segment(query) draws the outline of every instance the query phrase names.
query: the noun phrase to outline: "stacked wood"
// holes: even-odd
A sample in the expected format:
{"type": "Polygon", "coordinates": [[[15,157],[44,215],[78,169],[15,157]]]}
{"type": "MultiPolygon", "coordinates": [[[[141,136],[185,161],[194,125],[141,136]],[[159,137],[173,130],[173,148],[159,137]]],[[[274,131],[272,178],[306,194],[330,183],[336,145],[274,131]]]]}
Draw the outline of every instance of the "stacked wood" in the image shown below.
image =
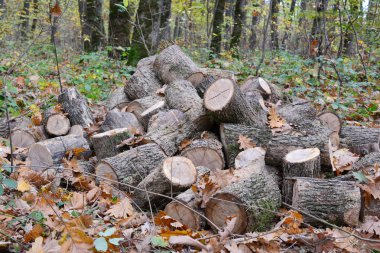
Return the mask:
{"type": "Polygon", "coordinates": [[[86,100],[78,91],[76,88],[68,88],[62,93],[58,97],[58,101],[62,106],[63,110],[67,113],[71,123],[71,125],[80,125],[85,128],[93,124],[93,117],[86,100]]]}
{"type": "Polygon", "coordinates": [[[195,86],[199,95],[203,98],[203,96],[208,87],[217,80],[223,78],[231,79],[235,81],[236,81],[235,74],[231,71],[221,69],[203,68],[201,70],[204,76],[201,82],[195,86]]]}
{"type": "Polygon", "coordinates": [[[154,56],[151,56],[144,58],[140,60],[139,61],[137,64],[137,68],[141,67],[145,65],[153,65],[156,58],[156,55],[152,55],[154,56]]]}
{"type": "Polygon", "coordinates": [[[101,131],[104,132],[115,129],[120,128],[127,128],[130,132],[131,133],[138,133],[142,134],[144,133],[144,129],[134,114],[127,112],[121,112],[117,110],[112,110],[107,113],[104,121],[101,126],[101,131]]]}
{"type": "Polygon", "coordinates": [[[122,142],[123,141],[131,137],[131,135],[128,128],[118,128],[116,129],[110,130],[105,132],[94,135],[91,138],[91,142],[95,151],[96,156],[99,160],[105,158],[117,155],[118,154],[120,149],[118,147],[122,142]]]}
{"type": "Polygon", "coordinates": [[[53,137],[66,135],[69,131],[71,127],[70,121],[63,113],[54,111],[54,108],[49,108],[44,112],[43,119],[43,123],[46,133],[53,137]]]}
{"type": "Polygon", "coordinates": [[[154,194],[148,193],[147,191],[170,196],[172,197],[177,195],[182,191],[188,188],[197,181],[197,170],[191,161],[185,157],[177,156],[164,159],[162,166],[158,167],[140,182],[137,187],[142,190],[135,189],[133,199],[137,205],[143,208],[147,208],[151,205],[157,204],[161,205],[169,202],[167,198],[154,194]]]}
{"type": "Polygon", "coordinates": [[[75,135],[84,136],[84,130],[82,126],[80,125],[73,125],[70,129],[69,133],[67,134],[75,135]]]}
{"type": "Polygon", "coordinates": [[[289,100],[290,100],[281,90],[280,88],[273,84],[260,77],[250,77],[242,84],[241,88],[244,93],[246,93],[253,92],[251,93],[259,92],[264,99],[269,101],[275,104],[279,101],[285,102],[289,100]]]}
{"type": "Polygon", "coordinates": [[[303,129],[313,129],[314,122],[317,118],[317,111],[313,106],[310,101],[302,99],[296,99],[292,103],[286,104],[283,106],[281,106],[278,112],[280,116],[284,118],[287,123],[298,128],[303,129]]]}
{"type": "Polygon", "coordinates": [[[255,111],[251,108],[240,89],[233,80],[229,79],[219,79],[212,84],[211,84],[205,93],[204,98],[204,105],[210,114],[217,122],[232,123],[238,123],[245,124],[256,127],[261,128],[266,128],[266,121],[259,117],[257,111],[255,111]]]}
{"type": "Polygon", "coordinates": [[[156,58],[153,65],[154,70],[160,80],[165,84],[170,84],[175,81],[182,80],[186,80],[191,82],[195,86],[201,82],[204,76],[200,68],[185,54],[182,51],[176,44],[172,46],[168,47],[159,53],[156,58]]]}
{"type": "Polygon", "coordinates": [[[232,233],[242,234],[248,231],[261,231],[266,229],[273,225],[274,219],[273,211],[277,211],[281,204],[281,194],[278,186],[271,176],[263,169],[255,171],[250,177],[235,182],[223,188],[215,194],[212,197],[206,204],[205,213],[206,217],[219,227],[223,227],[228,217],[238,217],[232,233]]]}
{"type": "Polygon", "coordinates": [[[237,124],[233,124],[221,123],[219,130],[220,138],[223,145],[225,155],[228,168],[229,167],[233,167],[234,165],[235,158],[239,152],[239,136],[241,135],[249,138],[258,146],[266,146],[270,140],[272,136],[271,131],[266,128],[259,128],[246,125],[237,124]]]}
{"type": "Polygon", "coordinates": [[[352,171],[357,171],[374,167],[375,165],[376,164],[380,166],[380,152],[374,152],[366,155],[352,165],[352,171]]]}
{"type": "Polygon", "coordinates": [[[380,136],[380,128],[368,128],[357,126],[347,126],[342,128],[340,135],[341,139],[341,146],[345,148],[349,148],[350,151],[356,154],[362,155],[366,155],[373,152],[379,152],[380,150],[379,146],[380,136]]]}
{"type": "Polygon", "coordinates": [[[176,153],[181,142],[186,138],[190,138],[193,133],[192,125],[189,122],[185,114],[178,110],[171,110],[167,111],[161,111],[153,116],[150,120],[147,133],[145,137],[150,140],[158,144],[162,149],[168,156],[172,156],[176,153]]]}
{"type": "Polygon", "coordinates": [[[264,168],[265,164],[265,151],[264,149],[260,147],[255,147],[257,148],[250,148],[243,151],[238,154],[235,159],[235,169],[242,169],[249,166],[255,166],[260,168],[264,168]]]}
{"type": "Polygon", "coordinates": [[[196,139],[191,141],[191,143],[185,148],[181,151],[181,156],[185,157],[191,160],[195,166],[203,166],[207,167],[211,170],[220,170],[224,169],[225,165],[224,157],[222,149],[222,143],[215,139],[196,139]]]}
{"type": "Polygon", "coordinates": [[[20,148],[27,148],[31,146],[33,144],[39,141],[44,140],[48,138],[43,127],[44,126],[35,126],[31,128],[14,129],[11,134],[11,136],[13,147],[20,148]]]}
{"type": "Polygon", "coordinates": [[[138,99],[135,100],[130,103],[124,109],[123,107],[123,111],[129,112],[134,114],[139,121],[141,123],[145,130],[147,130],[148,124],[151,117],[155,114],[161,110],[167,109],[166,108],[166,104],[164,98],[157,96],[148,96],[138,99]]]}
{"type": "Polygon", "coordinates": [[[31,145],[29,151],[27,160],[27,164],[31,166],[34,170],[41,171],[49,167],[59,163],[65,156],[72,152],[78,155],[88,155],[89,148],[89,144],[85,138],[81,136],[71,135],[65,135],[67,136],[57,137],[39,142],[31,145]]]}
{"type": "MultiPolygon", "coordinates": [[[[139,184],[150,172],[161,165],[166,156],[159,146],[155,144],[146,144],[121,153],[115,156],[102,159],[95,167],[95,172],[99,180],[104,180],[101,178],[108,178],[117,182],[124,183],[135,186],[139,184]]],[[[117,186],[122,190],[130,190],[130,188],[123,184],[117,186]]]]}
{"type": "Polygon", "coordinates": [[[165,89],[165,95],[168,106],[173,109],[176,109],[184,113],[193,125],[194,128],[199,131],[208,130],[211,126],[211,122],[209,118],[206,114],[206,110],[203,106],[203,101],[198,95],[196,90],[192,84],[187,81],[182,80],[180,81],[175,81],[165,89]]]}
{"type": "MultiPolygon", "coordinates": [[[[30,119],[26,117],[15,117],[17,118],[10,119],[9,123],[10,129],[11,131],[16,128],[21,129],[29,128],[32,123],[30,119]]],[[[4,117],[5,118],[0,118],[0,137],[4,138],[8,138],[10,133],[8,127],[8,122],[6,118],[4,117]]]]}
{"type": "Polygon", "coordinates": [[[106,103],[108,110],[112,110],[116,108],[116,109],[120,110],[126,106],[127,106],[130,101],[125,92],[124,91],[124,87],[120,87],[116,89],[110,94],[108,99],[106,103]]]}
{"type": "Polygon", "coordinates": [[[318,114],[318,118],[327,125],[328,128],[334,132],[340,133],[342,125],[342,123],[338,115],[337,114],[330,111],[325,111],[318,114]]]}
{"type": "Polygon", "coordinates": [[[285,157],[283,163],[283,175],[284,181],[282,187],[283,198],[285,203],[291,204],[293,193],[293,184],[294,182],[293,177],[311,177],[309,178],[319,177],[321,169],[320,162],[320,152],[318,148],[309,148],[305,149],[297,149],[288,153],[285,157]]]}
{"type": "MultiPolygon", "coordinates": [[[[309,178],[297,178],[294,184],[292,201],[292,205],[296,208],[301,210],[307,213],[328,221],[339,226],[345,225],[354,226],[358,224],[361,205],[361,196],[359,187],[352,181],[342,181],[331,179],[332,180],[309,178]]],[[[304,215],[304,222],[314,225],[320,225],[319,221],[307,215],[304,215]]]]}

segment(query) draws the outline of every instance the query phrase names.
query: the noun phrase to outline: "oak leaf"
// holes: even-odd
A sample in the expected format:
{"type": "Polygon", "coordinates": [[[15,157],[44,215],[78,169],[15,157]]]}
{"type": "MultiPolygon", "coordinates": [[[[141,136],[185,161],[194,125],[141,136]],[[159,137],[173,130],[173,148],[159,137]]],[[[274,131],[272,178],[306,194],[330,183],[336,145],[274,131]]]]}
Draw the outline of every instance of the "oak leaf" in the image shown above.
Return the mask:
{"type": "Polygon", "coordinates": [[[269,124],[270,128],[280,128],[284,126],[286,122],[285,121],[280,115],[278,115],[276,107],[273,106],[268,109],[268,116],[269,124]]]}
{"type": "Polygon", "coordinates": [[[41,225],[39,224],[35,224],[37,225],[33,226],[32,230],[25,234],[24,238],[24,242],[28,243],[32,241],[41,236],[44,231],[41,225]]]}
{"type": "Polygon", "coordinates": [[[17,183],[17,190],[21,192],[26,192],[30,190],[31,189],[31,185],[25,180],[22,178],[18,180],[17,183]]]}
{"type": "Polygon", "coordinates": [[[338,173],[344,172],[342,171],[350,170],[352,167],[353,163],[354,163],[360,159],[359,155],[357,155],[344,148],[345,149],[340,149],[332,153],[333,167],[338,173]]]}
{"type": "Polygon", "coordinates": [[[125,198],[118,203],[110,207],[110,209],[105,213],[117,218],[127,218],[128,216],[132,216],[135,212],[135,211],[129,199],[127,198],[125,198]]]}
{"type": "Polygon", "coordinates": [[[373,234],[380,235],[380,220],[378,217],[374,216],[366,216],[365,218],[365,222],[358,228],[360,231],[369,233],[373,234]]]}
{"type": "Polygon", "coordinates": [[[257,147],[256,146],[256,145],[253,141],[253,140],[246,136],[240,134],[239,137],[238,143],[240,144],[239,149],[247,150],[246,149],[257,147]]]}

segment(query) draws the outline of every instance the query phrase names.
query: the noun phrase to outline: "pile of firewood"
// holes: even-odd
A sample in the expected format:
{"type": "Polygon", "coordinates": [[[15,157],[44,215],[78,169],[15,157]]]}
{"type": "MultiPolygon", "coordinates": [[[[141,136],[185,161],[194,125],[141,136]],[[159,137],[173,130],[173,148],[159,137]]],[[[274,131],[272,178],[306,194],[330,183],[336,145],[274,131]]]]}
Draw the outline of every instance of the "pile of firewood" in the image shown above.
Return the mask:
{"type": "MultiPolygon", "coordinates": [[[[80,164],[85,172],[95,174],[100,182],[109,179],[121,190],[130,192],[134,202],[142,209],[164,209],[167,214],[194,229],[199,229],[205,226],[223,227],[229,218],[238,217],[233,233],[243,233],[249,230],[267,229],[274,224],[276,214],[283,202],[303,211],[339,225],[357,225],[361,212],[376,213],[377,206],[369,207],[362,205],[360,189],[350,176],[326,179],[325,174],[333,171],[331,153],[342,146],[363,157],[353,167],[357,170],[380,162],[379,143],[380,129],[353,126],[343,127],[339,118],[332,112],[318,113],[310,102],[284,93],[280,88],[260,78],[249,78],[238,86],[233,72],[219,69],[200,68],[177,46],[170,46],[158,54],[141,60],[134,74],[126,83],[124,88],[115,90],[106,104],[108,111],[98,129],[94,132],[96,121],[87,102],[75,88],[68,88],[57,98],[61,107],[45,110],[40,127],[30,127],[30,123],[22,123],[20,118],[11,122],[13,147],[28,148],[27,157],[22,157],[32,169],[41,170],[60,165],[62,160],[70,151],[84,161],[80,164]],[[87,159],[96,154],[96,161],[87,159]]],[[[6,120],[1,120],[0,125],[0,135],[7,137],[6,120]]],[[[317,221],[305,215],[306,222],[316,225],[317,221]]]]}

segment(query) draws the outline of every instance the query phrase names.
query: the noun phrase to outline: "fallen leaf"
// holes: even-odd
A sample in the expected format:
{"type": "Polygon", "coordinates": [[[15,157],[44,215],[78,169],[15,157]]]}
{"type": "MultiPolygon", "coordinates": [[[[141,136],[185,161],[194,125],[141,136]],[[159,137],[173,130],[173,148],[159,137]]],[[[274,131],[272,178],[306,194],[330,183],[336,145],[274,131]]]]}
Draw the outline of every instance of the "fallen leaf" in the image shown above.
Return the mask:
{"type": "Polygon", "coordinates": [[[269,124],[270,128],[280,128],[284,126],[286,122],[285,121],[279,114],[278,116],[277,110],[275,106],[271,106],[268,110],[268,116],[269,124]]]}
{"type": "Polygon", "coordinates": [[[24,238],[24,242],[28,243],[33,241],[37,239],[36,238],[40,237],[44,231],[41,225],[39,224],[37,224],[32,228],[33,229],[26,234],[25,234],[24,238]]]}
{"type": "Polygon", "coordinates": [[[127,218],[128,216],[132,216],[135,212],[135,211],[129,199],[127,198],[125,198],[118,203],[110,207],[110,209],[105,213],[117,218],[127,218]]]}
{"type": "Polygon", "coordinates": [[[179,150],[183,150],[184,149],[192,143],[193,142],[189,139],[185,139],[180,143],[179,150]]]}
{"type": "Polygon", "coordinates": [[[253,141],[253,140],[246,136],[240,134],[239,137],[238,143],[240,144],[239,149],[247,150],[246,149],[257,147],[256,146],[256,145],[253,141]]]}
{"type": "Polygon", "coordinates": [[[21,179],[17,181],[17,190],[21,192],[25,192],[30,190],[31,189],[31,185],[25,180],[22,177],[21,179]]]}
{"type": "Polygon", "coordinates": [[[374,216],[366,216],[365,218],[365,222],[360,225],[360,227],[358,227],[359,231],[365,232],[373,234],[373,233],[379,236],[380,234],[380,220],[378,217],[374,216]]]}
{"type": "Polygon", "coordinates": [[[343,171],[350,170],[352,167],[353,163],[354,163],[360,159],[359,155],[357,155],[344,148],[345,149],[339,149],[332,154],[333,162],[333,167],[339,174],[343,172],[343,171]]]}

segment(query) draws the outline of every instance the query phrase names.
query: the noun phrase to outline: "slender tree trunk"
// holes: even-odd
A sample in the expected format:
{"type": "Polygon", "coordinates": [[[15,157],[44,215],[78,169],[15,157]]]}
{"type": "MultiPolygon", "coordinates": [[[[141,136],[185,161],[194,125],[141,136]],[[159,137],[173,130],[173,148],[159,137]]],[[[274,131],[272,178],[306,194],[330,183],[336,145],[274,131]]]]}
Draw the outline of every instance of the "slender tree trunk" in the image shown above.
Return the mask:
{"type": "Polygon", "coordinates": [[[286,50],[287,47],[286,44],[287,41],[290,36],[290,30],[292,25],[293,19],[294,9],[295,11],[296,0],[292,0],[291,3],[289,14],[289,19],[288,17],[289,22],[289,26],[286,26],[285,31],[282,42],[282,49],[286,50]]]}
{"type": "Polygon", "coordinates": [[[246,17],[246,12],[245,8],[247,3],[246,0],[236,0],[235,10],[234,17],[234,25],[231,39],[230,48],[231,49],[236,49],[239,45],[241,38],[243,27],[246,17]]]}
{"type": "MultiPolygon", "coordinates": [[[[33,0],[33,12],[34,16],[36,16],[38,12],[38,0],[33,0]]],[[[35,31],[37,25],[38,19],[35,17],[34,17],[32,22],[31,31],[35,31]]]]}
{"type": "Polygon", "coordinates": [[[223,41],[222,42],[224,50],[226,50],[226,51],[230,49],[230,46],[231,36],[234,24],[234,15],[235,3],[240,0],[226,0],[225,12],[224,17],[224,24],[225,22],[224,28],[225,26],[224,32],[222,32],[223,41]]]}
{"type": "MultiPolygon", "coordinates": [[[[356,44],[355,43],[355,37],[354,32],[351,26],[352,25],[353,26],[356,24],[350,24],[347,29],[345,34],[344,41],[343,52],[348,55],[354,55],[356,51],[355,48],[356,44]]],[[[348,0],[349,5],[349,9],[348,12],[351,18],[350,19],[352,23],[354,19],[355,21],[358,14],[359,10],[359,2],[356,0],[348,0]]]]}
{"type": "Polygon", "coordinates": [[[328,2],[327,1],[329,0],[316,0],[316,6],[317,16],[314,18],[311,32],[310,43],[310,53],[312,56],[316,56],[321,54],[322,53],[323,33],[324,35],[322,13],[326,10],[328,2]]]}
{"type": "Polygon", "coordinates": [[[279,5],[279,0],[272,0],[271,11],[272,15],[271,16],[271,45],[272,49],[277,50],[279,47],[279,42],[278,27],[278,23],[279,5]]]}
{"type": "Polygon", "coordinates": [[[24,0],[23,5],[23,9],[21,19],[21,27],[20,25],[21,31],[21,35],[22,39],[26,39],[28,35],[29,23],[30,4],[30,0],[24,0]]]}
{"type": "Polygon", "coordinates": [[[259,17],[260,13],[258,11],[254,11],[252,14],[252,19],[250,29],[251,35],[250,33],[249,43],[249,47],[252,51],[253,50],[256,48],[257,44],[257,34],[256,27],[259,21],[259,17]]]}
{"type": "Polygon", "coordinates": [[[6,5],[5,0],[0,0],[0,19],[2,19],[6,11],[6,5]]]}
{"type": "Polygon", "coordinates": [[[225,0],[216,0],[215,11],[213,23],[212,35],[211,44],[211,49],[212,53],[217,54],[221,52],[222,32],[222,27],[224,19],[225,0]]]}

